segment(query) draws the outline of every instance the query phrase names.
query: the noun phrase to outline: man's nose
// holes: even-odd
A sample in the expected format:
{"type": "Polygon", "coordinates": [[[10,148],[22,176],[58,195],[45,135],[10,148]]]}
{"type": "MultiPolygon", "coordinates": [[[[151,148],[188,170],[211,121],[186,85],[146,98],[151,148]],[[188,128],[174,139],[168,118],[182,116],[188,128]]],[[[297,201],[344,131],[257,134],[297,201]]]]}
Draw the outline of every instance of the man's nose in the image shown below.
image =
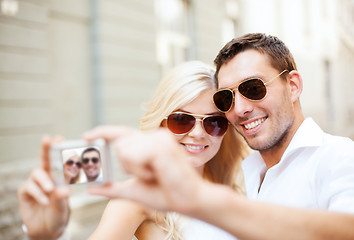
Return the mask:
{"type": "Polygon", "coordinates": [[[231,110],[233,112],[238,116],[241,117],[243,117],[253,110],[253,103],[252,101],[247,99],[241,95],[238,91],[235,91],[234,95],[235,97],[233,106],[231,110]]]}

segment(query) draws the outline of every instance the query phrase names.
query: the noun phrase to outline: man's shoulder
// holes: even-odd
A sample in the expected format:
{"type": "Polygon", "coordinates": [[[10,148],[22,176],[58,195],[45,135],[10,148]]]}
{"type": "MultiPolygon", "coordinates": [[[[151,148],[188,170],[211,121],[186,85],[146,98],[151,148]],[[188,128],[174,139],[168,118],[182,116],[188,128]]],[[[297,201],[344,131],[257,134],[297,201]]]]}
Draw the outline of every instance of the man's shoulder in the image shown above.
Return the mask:
{"type": "Polygon", "coordinates": [[[307,118],[304,122],[302,129],[303,134],[299,139],[302,143],[299,145],[304,144],[303,146],[318,147],[322,150],[325,150],[337,152],[341,152],[341,151],[354,153],[354,143],[352,139],[346,137],[335,135],[330,134],[325,132],[317,125],[313,119],[307,118]],[[303,142],[310,143],[307,145],[303,143],[303,142]]]}
{"type": "Polygon", "coordinates": [[[348,150],[352,150],[354,153],[354,141],[348,137],[333,135],[332,135],[328,133],[324,133],[323,136],[323,145],[327,147],[333,147],[342,149],[343,148],[351,148],[348,150]]]}
{"type": "Polygon", "coordinates": [[[339,136],[332,135],[327,133],[323,133],[323,139],[322,144],[317,147],[313,148],[308,156],[315,162],[317,163],[316,165],[319,172],[326,172],[327,175],[336,171],[342,172],[350,169],[354,170],[354,142],[350,138],[339,136]]]}

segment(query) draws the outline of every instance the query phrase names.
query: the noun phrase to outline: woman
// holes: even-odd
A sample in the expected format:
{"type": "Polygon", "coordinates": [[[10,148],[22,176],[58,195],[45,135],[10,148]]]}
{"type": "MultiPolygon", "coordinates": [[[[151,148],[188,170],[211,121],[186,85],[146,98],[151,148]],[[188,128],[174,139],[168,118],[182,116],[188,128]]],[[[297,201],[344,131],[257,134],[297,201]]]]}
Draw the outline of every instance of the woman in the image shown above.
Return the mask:
{"type": "Polygon", "coordinates": [[[74,152],[70,151],[71,152],[65,152],[63,153],[63,157],[65,160],[63,167],[64,173],[64,179],[66,184],[74,184],[78,182],[80,178],[80,171],[81,167],[80,156],[74,152]]]}
{"type": "MultiPolygon", "coordinates": [[[[232,127],[228,128],[228,120],[215,107],[212,101],[212,95],[217,89],[215,81],[213,68],[198,61],[191,61],[178,66],[169,73],[161,82],[155,95],[147,106],[146,114],[140,121],[141,130],[152,130],[161,127],[166,127],[174,134],[176,139],[188,154],[188,159],[195,168],[197,172],[210,181],[228,185],[242,193],[243,185],[240,164],[248,150],[232,127]]],[[[188,219],[175,213],[163,213],[154,211],[132,202],[121,200],[111,200],[108,204],[98,227],[89,239],[137,239],[187,239],[235,239],[228,234],[217,228],[195,219],[188,219]]]]}

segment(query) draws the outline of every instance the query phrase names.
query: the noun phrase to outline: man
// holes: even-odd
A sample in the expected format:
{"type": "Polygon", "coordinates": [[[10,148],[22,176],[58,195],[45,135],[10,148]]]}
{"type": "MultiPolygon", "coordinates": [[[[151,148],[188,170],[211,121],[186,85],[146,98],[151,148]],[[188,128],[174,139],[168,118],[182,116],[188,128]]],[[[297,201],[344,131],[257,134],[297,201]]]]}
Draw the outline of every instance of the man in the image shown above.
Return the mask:
{"type": "Polygon", "coordinates": [[[154,208],[177,211],[207,221],[224,229],[241,239],[354,239],[354,171],[354,143],[350,139],[332,136],[324,133],[312,119],[305,119],[301,110],[299,99],[303,84],[292,55],[282,41],[275,37],[262,34],[249,34],[230,41],[219,53],[215,60],[219,90],[214,96],[214,102],[220,111],[224,112],[230,122],[244,138],[250,147],[256,151],[243,161],[243,166],[248,200],[221,186],[204,182],[189,170],[170,140],[164,133],[142,135],[137,133],[123,138],[125,129],[116,129],[117,135],[108,134],[114,129],[97,129],[87,134],[87,138],[110,137],[117,140],[116,149],[126,171],[137,176],[128,184],[115,184],[104,189],[94,188],[91,192],[112,197],[121,197],[133,199],[154,208]],[[179,186],[178,179],[189,182],[188,186],[179,186]],[[154,148],[154,141],[163,143],[154,148]]]}
{"type": "Polygon", "coordinates": [[[89,147],[82,152],[81,157],[82,166],[86,176],[88,182],[102,181],[101,167],[101,163],[100,154],[97,148],[89,147]]]}
{"type": "MultiPolygon", "coordinates": [[[[251,200],[240,195],[225,186],[204,181],[192,168],[172,136],[166,131],[162,129],[156,132],[143,133],[123,127],[99,127],[85,134],[87,140],[102,138],[114,142],[112,145],[126,172],[136,176],[128,181],[90,188],[91,193],[103,195],[113,198],[125,198],[134,200],[156,209],[176,211],[208,222],[226,230],[240,239],[354,239],[354,143],[349,139],[331,136],[322,132],[318,126],[310,119],[305,120],[300,108],[299,97],[302,90],[302,80],[291,55],[286,46],[277,38],[260,34],[249,34],[233,40],[222,49],[215,60],[219,90],[214,96],[215,105],[225,113],[230,122],[240,133],[255,152],[245,159],[243,166],[244,170],[247,195],[251,200]],[[180,185],[180,178],[189,183],[180,185]]],[[[67,220],[67,216],[62,216],[55,225],[56,235],[67,220]]],[[[20,203],[24,204],[25,190],[19,190],[20,203]]],[[[54,206],[61,205],[52,199],[48,199],[54,206]]],[[[53,192],[52,188],[47,191],[49,196],[53,192]]],[[[41,232],[53,232],[41,228],[41,232]]],[[[29,230],[36,230],[34,225],[29,230]]],[[[50,211],[53,215],[55,207],[50,211]]]]}

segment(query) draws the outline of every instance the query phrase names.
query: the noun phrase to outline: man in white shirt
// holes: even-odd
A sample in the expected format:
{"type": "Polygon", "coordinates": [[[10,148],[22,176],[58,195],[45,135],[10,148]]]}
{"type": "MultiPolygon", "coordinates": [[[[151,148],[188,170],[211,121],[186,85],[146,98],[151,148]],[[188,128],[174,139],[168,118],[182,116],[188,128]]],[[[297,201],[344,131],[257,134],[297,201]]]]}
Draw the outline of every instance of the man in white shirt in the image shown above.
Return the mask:
{"type": "Polygon", "coordinates": [[[248,34],[231,41],[221,50],[215,60],[219,91],[214,94],[214,103],[219,110],[225,113],[229,121],[255,151],[243,163],[247,195],[251,200],[238,195],[226,187],[205,182],[192,171],[168,134],[161,131],[157,133],[127,133],[126,128],[100,128],[87,133],[86,138],[105,137],[117,142],[115,148],[126,171],[137,177],[128,183],[117,183],[109,187],[92,189],[92,193],[105,195],[111,197],[122,197],[136,200],[154,208],[177,211],[206,221],[222,228],[241,239],[354,239],[354,142],[347,138],[332,136],[323,132],[311,118],[305,119],[301,110],[299,99],[303,85],[302,78],[298,72],[292,55],[282,41],[275,37],[262,34],[248,34]],[[180,184],[180,178],[190,184],[180,184]]]}
{"type": "Polygon", "coordinates": [[[86,177],[86,181],[89,182],[97,182],[102,181],[102,165],[99,150],[93,147],[89,147],[84,150],[81,155],[81,159],[82,167],[86,177]]]}

